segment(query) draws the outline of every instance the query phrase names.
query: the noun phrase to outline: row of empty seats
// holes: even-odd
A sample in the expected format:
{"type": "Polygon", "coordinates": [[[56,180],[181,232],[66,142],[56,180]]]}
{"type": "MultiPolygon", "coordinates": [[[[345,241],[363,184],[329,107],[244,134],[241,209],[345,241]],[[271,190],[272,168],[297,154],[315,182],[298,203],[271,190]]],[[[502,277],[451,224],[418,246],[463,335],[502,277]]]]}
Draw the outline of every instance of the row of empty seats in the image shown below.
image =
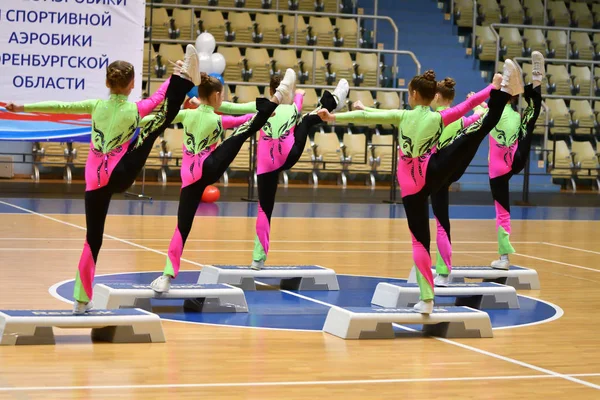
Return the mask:
{"type": "MultiPolygon", "coordinates": [[[[376,53],[323,52],[319,51],[303,50],[299,53],[291,49],[277,49],[270,51],[263,48],[244,48],[220,46],[217,51],[225,57],[226,67],[224,74],[225,81],[268,82],[272,74],[283,73],[288,67],[296,70],[301,83],[313,83],[313,76],[315,84],[319,85],[334,84],[343,78],[357,86],[377,86],[378,76],[378,70],[381,84],[383,80],[382,74],[387,67],[380,62],[376,53]]],[[[179,44],[162,44],[157,46],[158,50],[146,43],[144,49],[144,74],[150,67],[153,77],[165,78],[172,73],[173,67],[169,60],[173,61],[184,58],[183,46],[179,44]]]]}
{"type": "Polygon", "coordinates": [[[552,177],[555,179],[563,179],[569,182],[573,190],[576,190],[578,181],[595,181],[600,191],[600,182],[598,179],[598,171],[600,167],[600,156],[593,143],[589,141],[561,140],[547,142],[548,163],[552,177]]]}
{"type": "Polygon", "coordinates": [[[352,48],[361,47],[364,42],[363,36],[364,30],[358,26],[356,18],[333,18],[312,16],[308,18],[288,14],[280,16],[274,13],[263,13],[251,14],[247,12],[231,12],[223,14],[219,11],[203,10],[198,13],[192,9],[186,9],[146,8],[146,38],[151,34],[153,39],[184,39],[194,40],[200,32],[209,32],[215,37],[216,41],[247,42],[274,44],[287,44],[331,46],[352,48]]]}
{"type": "MultiPolygon", "coordinates": [[[[571,32],[570,37],[566,30],[548,30],[546,35],[541,29],[528,29],[520,30],[516,28],[502,27],[497,31],[500,37],[501,58],[511,58],[531,55],[531,51],[539,51],[546,56],[551,63],[553,58],[568,59],[595,60],[600,58],[600,32],[595,33],[591,36],[586,32],[571,32]]],[[[496,38],[490,26],[475,26],[475,32],[477,49],[476,54],[481,61],[492,61],[496,59],[496,38]]]]}
{"type": "MultiPolygon", "coordinates": [[[[544,25],[544,0],[493,0],[477,0],[477,25],[489,25],[495,23],[503,23],[537,25],[544,25]]],[[[593,28],[600,26],[600,5],[596,2],[590,5],[586,2],[548,1],[546,21],[547,25],[568,27],[593,28]]],[[[449,0],[454,2],[454,16],[458,26],[463,27],[473,27],[473,0],[449,0]]]]}
{"type": "Polygon", "coordinates": [[[343,12],[349,12],[353,9],[351,0],[340,0],[338,9],[338,0],[312,0],[308,1],[304,0],[210,0],[154,0],[148,1],[159,5],[176,4],[198,6],[209,6],[247,8],[253,8],[289,10],[294,10],[310,12],[326,12],[330,13],[343,12]]]}

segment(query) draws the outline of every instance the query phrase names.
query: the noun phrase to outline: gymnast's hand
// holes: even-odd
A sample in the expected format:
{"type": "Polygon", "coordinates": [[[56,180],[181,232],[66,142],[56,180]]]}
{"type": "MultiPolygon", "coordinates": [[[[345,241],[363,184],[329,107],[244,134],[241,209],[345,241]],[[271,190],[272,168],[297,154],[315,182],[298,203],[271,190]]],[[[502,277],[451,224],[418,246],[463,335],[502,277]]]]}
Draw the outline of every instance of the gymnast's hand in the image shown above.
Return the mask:
{"type": "Polygon", "coordinates": [[[334,122],[335,120],[335,115],[332,114],[326,109],[323,108],[318,111],[318,115],[321,119],[322,120],[328,122],[334,122]]]}
{"type": "Polygon", "coordinates": [[[492,83],[494,86],[496,90],[499,90],[501,88],[501,84],[503,79],[503,76],[502,75],[497,73],[497,74],[494,75],[492,83]]]}
{"type": "Polygon", "coordinates": [[[190,99],[190,103],[197,107],[201,105],[201,103],[199,99],[195,97],[194,97],[190,99]]]}
{"type": "Polygon", "coordinates": [[[14,112],[24,112],[24,106],[15,104],[16,103],[9,102],[5,107],[7,111],[14,112]]]}
{"type": "Polygon", "coordinates": [[[359,100],[356,100],[352,105],[352,109],[355,110],[364,110],[365,108],[364,104],[359,100]]]}
{"type": "Polygon", "coordinates": [[[304,96],[305,95],[305,91],[302,89],[296,89],[295,92],[296,95],[300,95],[304,96]]]}

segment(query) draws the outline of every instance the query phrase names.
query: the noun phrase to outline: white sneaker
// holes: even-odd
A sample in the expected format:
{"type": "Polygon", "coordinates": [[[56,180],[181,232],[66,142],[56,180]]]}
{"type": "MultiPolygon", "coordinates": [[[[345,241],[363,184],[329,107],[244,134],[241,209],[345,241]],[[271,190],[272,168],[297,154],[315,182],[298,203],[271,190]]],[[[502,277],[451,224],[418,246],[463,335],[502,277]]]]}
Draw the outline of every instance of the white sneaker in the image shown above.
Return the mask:
{"type": "Polygon", "coordinates": [[[79,302],[80,301],[75,301],[73,307],[73,314],[76,315],[83,315],[93,309],[93,304],[91,301],[87,303],[79,302]]]}
{"type": "Polygon", "coordinates": [[[509,270],[510,266],[510,262],[507,258],[507,260],[497,259],[499,260],[495,260],[491,263],[491,267],[495,269],[504,270],[509,270]]]}
{"type": "Polygon", "coordinates": [[[293,100],[293,97],[296,79],[296,72],[292,69],[288,68],[285,73],[284,77],[277,88],[275,92],[279,94],[280,104],[291,104],[293,100]]]}
{"type": "Polygon", "coordinates": [[[264,261],[257,261],[253,260],[250,266],[251,269],[256,270],[260,270],[264,268],[264,261]]]}
{"type": "Polygon", "coordinates": [[[431,301],[420,301],[412,308],[416,311],[422,314],[430,314],[434,311],[433,310],[434,303],[432,299],[431,301]]]}
{"type": "Polygon", "coordinates": [[[437,275],[434,279],[434,285],[440,287],[448,287],[450,282],[450,276],[437,275]]]}
{"type": "Polygon", "coordinates": [[[545,61],[543,55],[538,51],[533,51],[532,54],[532,80],[541,82],[545,75],[545,61]]]}
{"type": "Polygon", "coordinates": [[[521,68],[519,67],[517,63],[509,59],[507,59],[504,64],[503,75],[503,80],[501,86],[501,90],[513,96],[516,96],[524,92],[524,86],[522,72],[521,68]]]}
{"type": "Polygon", "coordinates": [[[156,279],[151,283],[151,287],[155,292],[160,293],[165,293],[169,291],[171,286],[171,277],[167,275],[162,275],[156,279]]]}
{"type": "Polygon", "coordinates": [[[333,96],[335,97],[337,102],[337,106],[334,112],[341,110],[344,106],[346,102],[347,97],[349,90],[349,82],[345,79],[341,79],[333,92],[333,96]]]}
{"type": "Polygon", "coordinates": [[[181,67],[181,73],[186,75],[188,79],[192,81],[197,87],[201,82],[201,73],[199,65],[198,53],[193,45],[187,45],[184,59],[183,64],[181,67]]]}

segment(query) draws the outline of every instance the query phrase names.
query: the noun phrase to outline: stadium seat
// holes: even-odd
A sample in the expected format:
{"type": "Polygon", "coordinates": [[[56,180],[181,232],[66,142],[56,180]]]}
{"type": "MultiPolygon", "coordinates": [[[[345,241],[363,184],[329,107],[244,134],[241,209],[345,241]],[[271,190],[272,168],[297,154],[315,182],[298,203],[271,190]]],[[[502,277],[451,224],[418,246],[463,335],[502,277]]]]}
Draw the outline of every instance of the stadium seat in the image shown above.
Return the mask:
{"type": "Polygon", "coordinates": [[[586,28],[590,29],[594,27],[594,19],[592,14],[586,2],[570,2],[570,8],[572,15],[572,19],[575,25],[580,28],[586,28]]]}
{"type": "Polygon", "coordinates": [[[283,15],[282,20],[282,35],[285,30],[285,35],[289,35],[291,44],[295,43],[294,39],[297,35],[297,45],[304,45],[306,42],[306,37],[308,32],[308,28],[305,22],[303,17],[299,15],[296,20],[296,16],[292,15],[283,15]]]}
{"type": "Polygon", "coordinates": [[[401,104],[399,96],[396,92],[386,91],[378,91],[376,94],[376,107],[382,109],[399,109],[401,104]]]}
{"type": "Polygon", "coordinates": [[[362,77],[362,81],[361,85],[371,87],[377,86],[377,76],[379,69],[379,63],[378,59],[377,54],[373,53],[357,53],[356,58],[357,71],[362,77]]]}
{"type": "Polygon", "coordinates": [[[570,109],[572,113],[572,119],[577,127],[575,130],[575,135],[593,135],[593,130],[595,126],[595,116],[590,104],[587,100],[571,100],[570,105],[570,109]]]}
{"type": "Polygon", "coordinates": [[[566,96],[572,95],[572,85],[569,73],[567,71],[565,65],[556,65],[548,64],[547,67],[547,75],[549,87],[549,93],[566,96]]]}
{"type": "Polygon", "coordinates": [[[291,49],[275,49],[273,55],[273,59],[275,62],[274,66],[275,70],[284,75],[286,69],[291,68],[298,72],[299,70],[299,63],[296,55],[296,51],[291,49]]]}
{"type": "Polygon", "coordinates": [[[169,61],[175,62],[178,60],[184,60],[184,52],[181,44],[168,44],[162,43],[159,50],[159,54],[161,57],[161,62],[166,68],[167,73],[163,77],[165,79],[173,73],[173,65],[169,61]]]}
{"type": "Polygon", "coordinates": [[[337,134],[334,132],[329,133],[317,132],[316,131],[314,140],[316,159],[317,160],[316,167],[317,171],[321,172],[338,174],[338,181],[341,181],[341,175],[343,156],[340,143],[337,134]]]}
{"type": "Polygon", "coordinates": [[[592,96],[595,94],[589,90],[592,90],[591,70],[586,66],[581,67],[573,66],[571,68],[571,73],[573,85],[575,88],[580,87],[576,95],[585,96],[592,96]]]}
{"type": "Polygon", "coordinates": [[[525,14],[522,6],[520,0],[501,0],[501,7],[503,10],[503,14],[509,24],[523,24],[524,22],[525,14]]]}
{"type": "Polygon", "coordinates": [[[173,9],[173,18],[175,27],[179,32],[178,39],[186,40],[191,39],[195,40],[197,23],[198,19],[192,9],[177,9],[173,9]]]}
{"type": "Polygon", "coordinates": [[[271,60],[266,49],[262,48],[247,48],[244,59],[248,68],[252,70],[252,73],[248,81],[255,82],[269,82],[270,80],[271,60]]]}
{"type": "Polygon", "coordinates": [[[341,79],[346,79],[350,82],[352,82],[353,70],[353,62],[351,58],[350,53],[343,51],[345,52],[330,52],[327,62],[328,68],[330,75],[328,78],[328,84],[333,84],[337,82],[341,79]]]}
{"type": "Polygon", "coordinates": [[[155,49],[151,47],[149,43],[144,43],[143,58],[143,69],[142,74],[146,77],[149,66],[151,68],[152,76],[156,76],[156,72],[155,68],[156,64],[156,55],[155,49]]]}
{"type": "Polygon", "coordinates": [[[171,18],[169,17],[165,8],[154,8],[152,18],[152,25],[150,25],[150,16],[151,14],[147,7],[146,11],[145,24],[146,27],[150,27],[153,39],[169,39],[169,31],[171,18]]]}
{"type": "Polygon", "coordinates": [[[598,167],[599,169],[598,155],[591,142],[587,141],[572,141],[571,148],[575,165],[577,168],[577,178],[584,180],[597,180],[598,176],[598,167]]]}
{"type": "Polygon", "coordinates": [[[305,78],[301,74],[305,74],[307,80],[306,83],[312,84],[313,80],[313,72],[315,79],[315,83],[319,85],[324,85],[326,81],[325,77],[327,69],[324,57],[322,52],[320,51],[302,50],[300,60],[300,65],[301,73],[299,77],[301,81],[305,78]],[[316,69],[317,70],[313,71],[313,53],[317,54],[316,55],[316,69]]]}
{"type": "Polygon", "coordinates": [[[499,28],[499,35],[501,39],[501,46],[505,51],[504,58],[510,58],[521,57],[523,54],[523,41],[518,29],[516,28],[499,28]]]}
{"type": "Polygon", "coordinates": [[[544,25],[544,7],[543,0],[523,0],[523,6],[525,13],[526,23],[533,25],[544,25]]]}
{"type": "Polygon", "coordinates": [[[334,46],[334,42],[333,40],[334,34],[333,27],[329,18],[330,17],[309,17],[309,37],[307,37],[307,44],[309,45],[330,46],[334,46]],[[314,39],[317,42],[313,42],[314,39]]]}
{"type": "Polygon", "coordinates": [[[454,16],[458,27],[473,27],[473,0],[455,0],[454,11],[454,16]]]}
{"type": "Polygon", "coordinates": [[[495,23],[501,23],[502,15],[500,7],[496,0],[478,0],[478,15],[480,22],[484,25],[489,25],[495,23]]]}
{"type": "Polygon", "coordinates": [[[563,134],[567,135],[571,133],[571,115],[563,99],[546,99],[545,102],[549,110],[549,114],[551,129],[552,134],[563,134]]]}
{"type": "Polygon", "coordinates": [[[571,58],[576,58],[584,60],[593,60],[594,56],[594,47],[587,32],[571,32],[571,40],[572,46],[571,51],[572,53],[571,58]]]}
{"type": "Polygon", "coordinates": [[[494,61],[496,58],[496,39],[492,31],[490,26],[476,26],[475,29],[476,41],[477,49],[476,51],[479,59],[483,61],[494,61]]]}
{"type": "Polygon", "coordinates": [[[315,157],[312,143],[309,137],[307,137],[303,153],[298,161],[291,169],[292,172],[310,173],[313,184],[318,184],[318,179],[316,174],[312,174],[314,170],[314,163],[315,157]]]}
{"type": "Polygon", "coordinates": [[[524,38],[524,45],[527,49],[527,53],[530,54],[534,51],[538,51],[545,55],[547,54],[548,47],[547,46],[546,39],[543,32],[538,29],[524,29],[523,40],[524,38]]]}
{"type": "Polygon", "coordinates": [[[336,23],[334,30],[336,30],[338,37],[343,39],[343,47],[348,48],[353,48],[360,47],[360,45],[357,41],[359,36],[358,25],[356,19],[352,18],[337,18],[336,23]]]}
{"type": "Polygon", "coordinates": [[[393,135],[380,135],[376,134],[371,136],[371,143],[370,148],[373,158],[374,170],[379,174],[391,174],[393,159],[393,135]]]}
{"type": "Polygon", "coordinates": [[[226,41],[225,33],[226,27],[225,25],[226,23],[221,12],[219,11],[214,11],[202,10],[201,12],[200,19],[202,27],[202,31],[211,33],[214,37],[216,41],[226,41]]]}
{"type": "Polygon", "coordinates": [[[257,86],[251,86],[239,85],[236,87],[235,94],[233,100],[237,103],[244,103],[251,102],[255,101],[257,97],[262,97],[259,90],[257,86]]]}
{"type": "Polygon", "coordinates": [[[166,153],[166,164],[169,169],[179,169],[181,165],[181,160],[183,157],[183,152],[184,134],[183,129],[172,129],[170,128],[165,130],[164,137],[166,153]]]}
{"type": "Polygon", "coordinates": [[[146,161],[144,167],[146,170],[157,171],[158,173],[158,181],[165,185],[167,182],[167,177],[165,169],[165,147],[163,147],[163,138],[159,137],[155,141],[149,156],[146,161]]]}
{"type": "Polygon", "coordinates": [[[344,159],[343,169],[341,173],[342,177],[342,184],[345,188],[350,174],[369,174],[370,179],[368,183],[374,188],[375,180],[371,174],[372,168],[372,159],[367,149],[366,136],[363,134],[351,134],[345,133],[343,137],[342,151],[344,159]]]}
{"type": "Polygon", "coordinates": [[[563,59],[567,59],[567,51],[568,39],[566,31],[560,31],[550,30],[547,35],[549,53],[552,58],[563,59]]]}
{"type": "Polygon", "coordinates": [[[570,15],[569,11],[563,1],[548,1],[547,7],[548,11],[548,20],[550,24],[556,26],[569,27],[571,22],[570,15]]]}
{"type": "Polygon", "coordinates": [[[242,79],[243,58],[238,47],[227,47],[219,46],[216,51],[223,55],[226,61],[226,67],[223,76],[225,81],[241,81],[242,79]]]}
{"type": "Polygon", "coordinates": [[[262,38],[261,42],[268,44],[280,44],[281,27],[275,14],[256,14],[256,22],[258,31],[262,38]]]}
{"type": "Polygon", "coordinates": [[[225,33],[227,41],[231,41],[249,43],[253,41],[254,24],[251,19],[249,13],[245,12],[229,12],[226,24],[226,29],[225,33]]]}
{"type": "Polygon", "coordinates": [[[548,155],[548,161],[551,168],[551,174],[553,178],[572,179],[573,158],[566,142],[562,140],[554,141],[548,141],[547,145],[548,155]]]}

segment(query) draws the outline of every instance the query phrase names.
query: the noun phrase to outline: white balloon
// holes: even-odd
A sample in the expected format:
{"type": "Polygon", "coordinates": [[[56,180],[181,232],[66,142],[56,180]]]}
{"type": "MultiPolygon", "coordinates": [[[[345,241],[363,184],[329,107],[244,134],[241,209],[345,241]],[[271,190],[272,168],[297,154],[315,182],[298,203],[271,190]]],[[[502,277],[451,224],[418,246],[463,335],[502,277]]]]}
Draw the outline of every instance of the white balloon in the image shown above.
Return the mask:
{"type": "Polygon", "coordinates": [[[213,53],[211,56],[212,69],[212,73],[216,73],[222,75],[226,67],[226,62],[225,58],[222,54],[218,53],[213,53]]]}
{"type": "Polygon", "coordinates": [[[208,74],[212,73],[212,68],[211,55],[207,53],[201,52],[198,54],[199,64],[199,68],[201,72],[204,72],[208,74]]]}
{"type": "Polygon", "coordinates": [[[198,53],[205,53],[212,54],[215,49],[216,43],[215,39],[212,34],[208,33],[209,32],[204,32],[198,36],[195,43],[195,47],[198,53]]]}

